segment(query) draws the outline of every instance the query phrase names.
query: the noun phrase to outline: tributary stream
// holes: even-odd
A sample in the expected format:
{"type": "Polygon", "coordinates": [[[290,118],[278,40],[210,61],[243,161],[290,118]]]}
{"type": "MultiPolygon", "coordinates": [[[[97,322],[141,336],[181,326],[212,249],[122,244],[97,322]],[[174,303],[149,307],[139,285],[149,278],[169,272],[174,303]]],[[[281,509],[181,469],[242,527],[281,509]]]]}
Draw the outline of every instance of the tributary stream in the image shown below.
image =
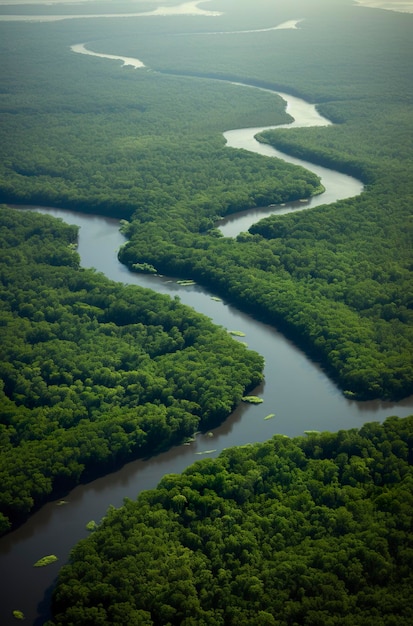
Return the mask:
{"type": "MultiPolygon", "coordinates": [[[[204,455],[215,456],[226,447],[267,440],[277,433],[293,436],[301,434],[306,430],[336,430],[357,427],[368,421],[381,421],[390,415],[406,416],[413,412],[413,396],[396,404],[380,402],[357,402],[345,398],[319,367],[272,327],[258,322],[224,302],[212,299],[213,294],[197,286],[181,286],[172,278],[133,274],[118,262],[116,252],[124,240],[116,220],[48,208],[49,213],[80,226],[79,249],[83,266],[95,268],[113,280],[144,286],[172,296],[178,295],[182,302],[211,317],[214,322],[231,330],[242,330],[249,346],[265,357],[265,383],[256,391],[265,401],[260,405],[242,405],[218,428],[211,433],[197,436],[195,442],[175,448],[151,459],[131,462],[118,471],[76,488],[64,497],[65,505],[56,500],[44,506],[22,526],[0,540],[0,623],[4,626],[16,624],[11,612],[17,608],[25,613],[26,623],[42,625],[48,616],[51,589],[60,566],[66,561],[71,547],[87,533],[85,526],[91,520],[100,521],[109,505],[120,506],[124,497],[135,498],[141,490],[155,487],[163,474],[180,472],[204,455]],[[33,568],[33,563],[48,553],[58,555],[58,562],[43,568],[33,568]],[[270,413],[276,414],[272,420],[263,419],[270,413]]],[[[362,193],[362,184],[351,177],[285,156],[266,145],[257,143],[252,137],[261,129],[242,129],[225,133],[228,145],[240,147],[301,164],[320,175],[327,192],[308,201],[268,208],[268,212],[286,212],[308,208],[362,193]]],[[[299,99],[283,95],[288,103],[288,110],[295,119],[294,126],[328,125],[328,121],[320,117],[314,107],[299,99]]],[[[221,227],[227,237],[248,229],[249,225],[267,213],[265,209],[230,217],[221,227]]]]}

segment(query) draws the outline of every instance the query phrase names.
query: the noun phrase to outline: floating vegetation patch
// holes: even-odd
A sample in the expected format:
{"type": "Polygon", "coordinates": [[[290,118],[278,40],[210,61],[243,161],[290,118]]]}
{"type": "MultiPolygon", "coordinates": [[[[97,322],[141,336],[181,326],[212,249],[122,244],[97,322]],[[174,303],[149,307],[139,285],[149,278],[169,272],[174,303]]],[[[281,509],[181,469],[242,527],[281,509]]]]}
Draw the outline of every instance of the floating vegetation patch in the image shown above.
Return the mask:
{"type": "Polygon", "coordinates": [[[255,396],[251,395],[253,396],[246,396],[242,397],[242,401],[245,402],[247,402],[253,404],[259,404],[263,402],[263,399],[258,397],[259,396],[255,396]]]}
{"type": "Polygon", "coordinates": [[[13,610],[13,617],[16,619],[20,620],[24,620],[25,618],[24,614],[22,611],[18,610],[13,610]]]}
{"type": "Polygon", "coordinates": [[[350,390],[345,390],[344,389],[343,394],[346,398],[356,398],[356,393],[350,390]]]}
{"type": "Polygon", "coordinates": [[[247,334],[243,332],[238,330],[232,330],[228,331],[229,334],[234,336],[241,337],[245,337],[246,335],[247,334]]]}
{"type": "Polygon", "coordinates": [[[47,555],[38,560],[35,564],[34,562],[34,567],[43,567],[48,565],[58,560],[58,557],[54,555],[47,555]]]}

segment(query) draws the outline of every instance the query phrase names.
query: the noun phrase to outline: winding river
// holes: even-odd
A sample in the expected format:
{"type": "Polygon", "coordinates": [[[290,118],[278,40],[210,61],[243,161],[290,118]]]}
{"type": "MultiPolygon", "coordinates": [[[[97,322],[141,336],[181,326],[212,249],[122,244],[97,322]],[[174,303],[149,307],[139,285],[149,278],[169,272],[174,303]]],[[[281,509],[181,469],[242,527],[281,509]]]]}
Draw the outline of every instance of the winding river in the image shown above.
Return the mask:
{"type": "MultiPolygon", "coordinates": [[[[247,344],[265,357],[265,383],[256,392],[264,398],[264,405],[242,405],[211,435],[199,435],[194,443],[178,447],[148,460],[129,463],[117,472],[76,488],[65,497],[65,505],[56,500],[44,506],[23,526],[0,540],[0,623],[4,626],[16,624],[11,612],[16,608],[24,612],[27,623],[40,625],[47,618],[51,588],[60,566],[67,559],[70,548],[87,533],[84,525],[92,519],[99,521],[109,505],[120,506],[124,497],[134,498],[141,490],[154,487],[165,473],[178,473],[207,453],[214,456],[226,447],[267,440],[276,432],[291,436],[302,434],[304,430],[337,430],[360,426],[367,421],[381,421],[389,415],[407,416],[413,412],[413,396],[396,404],[380,402],[357,402],[346,399],[316,364],[309,361],[304,354],[273,328],[254,320],[223,301],[212,300],[212,294],[197,286],[181,286],[173,278],[133,274],[117,261],[116,251],[124,241],[117,221],[101,217],[38,207],[25,207],[34,210],[43,210],[80,226],[79,251],[84,267],[94,267],[116,281],[141,285],[172,296],[178,294],[182,301],[211,317],[216,324],[245,332],[247,344]],[[47,554],[56,554],[60,561],[45,568],[33,569],[33,562],[47,554]],[[270,412],[276,415],[271,421],[263,419],[270,412]]],[[[241,129],[225,133],[228,145],[253,150],[303,165],[320,175],[327,192],[308,201],[269,208],[269,212],[285,212],[312,207],[362,193],[362,183],[350,177],[282,155],[267,145],[256,142],[252,136],[261,129],[241,129]]],[[[293,126],[326,125],[330,122],[319,115],[314,106],[284,94],[288,109],[295,119],[293,126]]],[[[227,237],[242,231],[264,214],[265,210],[231,217],[220,226],[227,237]]]]}
{"type": "MultiPolygon", "coordinates": [[[[222,14],[218,11],[210,11],[197,6],[209,1],[207,0],[191,0],[187,2],[172,6],[159,6],[153,10],[141,12],[127,13],[112,12],[110,13],[84,13],[78,14],[74,13],[62,14],[52,14],[48,11],[47,14],[0,14],[0,21],[43,22],[53,22],[62,20],[107,18],[111,19],[118,18],[151,17],[156,16],[177,16],[186,15],[210,17],[216,17],[222,14]]],[[[35,1],[31,4],[40,4],[51,5],[55,3],[51,2],[41,2],[35,1]]],[[[17,1],[14,4],[29,4],[31,2],[21,2],[17,1]]],[[[13,4],[11,1],[6,2],[0,2],[0,4],[13,4]]],[[[76,3],[64,2],[63,5],[70,5],[76,3]]]]}

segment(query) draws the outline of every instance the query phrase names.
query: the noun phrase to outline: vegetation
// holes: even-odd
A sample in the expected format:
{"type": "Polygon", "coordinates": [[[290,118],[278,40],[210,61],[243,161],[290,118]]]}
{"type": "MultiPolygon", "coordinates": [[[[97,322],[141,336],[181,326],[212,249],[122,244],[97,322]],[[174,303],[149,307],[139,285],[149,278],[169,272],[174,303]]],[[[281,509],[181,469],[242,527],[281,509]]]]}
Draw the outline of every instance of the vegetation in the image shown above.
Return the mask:
{"type": "MultiPolygon", "coordinates": [[[[281,328],[324,366],[349,398],[401,398],[413,392],[412,335],[412,80],[411,16],[356,8],[351,0],[290,0],[286,2],[214,0],[207,7],[224,11],[220,19],[76,20],[52,23],[0,23],[1,80],[0,107],[0,201],[24,204],[42,203],[118,217],[129,240],[119,258],[134,271],[163,272],[212,287],[217,295],[281,328]],[[263,133],[260,140],[361,178],[367,187],[360,197],[288,216],[268,218],[233,240],[221,237],[216,219],[240,210],[304,198],[321,191],[317,176],[284,163],[225,147],[222,131],[232,128],[289,122],[280,98],[262,91],[243,88],[222,79],[296,93],[314,102],[336,125],[324,129],[280,130],[263,133]],[[148,70],[123,71],[118,63],[71,53],[71,44],[87,41],[96,52],[142,57],[148,70]],[[293,16],[303,17],[298,31],[267,30],[293,16]]],[[[54,595],[54,625],[75,624],[185,625],[412,624],[412,417],[335,434],[310,432],[295,441],[279,435],[268,443],[227,450],[216,460],[206,459],[179,476],[165,476],[158,488],[108,513],[99,527],[76,548],[54,595]]],[[[1,300],[0,532],[5,532],[48,497],[136,457],[151,454],[220,422],[261,379],[262,359],[189,308],[148,291],[111,283],[95,272],[79,268],[75,229],[53,219],[0,209],[1,300]]],[[[16,9],[47,13],[47,7],[16,9]]]]}
{"type": "Polygon", "coordinates": [[[18,610],[13,610],[13,617],[16,619],[21,620],[25,619],[24,613],[22,611],[18,610]]]}
{"type": "Polygon", "coordinates": [[[223,298],[279,327],[321,363],[349,397],[398,399],[413,393],[412,334],[412,239],[411,218],[413,134],[412,122],[411,37],[412,16],[355,7],[349,0],[273,3],[256,0],[252,16],[248,2],[235,9],[232,0],[221,0],[216,6],[225,13],[219,18],[181,17],[179,23],[167,18],[115,21],[71,20],[49,24],[1,23],[1,53],[15,61],[2,67],[0,197],[5,201],[53,204],[128,218],[122,229],[130,237],[119,258],[132,269],[175,275],[207,285],[223,298]],[[216,80],[211,77],[237,80],[296,93],[319,103],[319,109],[337,124],[329,128],[272,131],[261,138],[296,154],[361,177],[367,188],[360,197],[293,215],[270,218],[234,240],[222,238],[215,226],[217,217],[242,209],[307,197],[319,189],[317,177],[284,163],[226,147],[221,132],[233,127],[288,122],[279,97],[216,80]],[[125,71],[116,62],[70,53],[71,43],[89,40],[94,51],[141,57],[149,70],[125,71]],[[291,17],[292,12],[303,17],[298,30],[258,32],[291,17]],[[207,35],[212,30],[258,30],[236,35],[207,35]]]}
{"type": "Polygon", "coordinates": [[[242,397],[242,401],[253,404],[259,404],[263,402],[263,399],[258,397],[259,396],[247,395],[249,396],[244,396],[242,397]]]}
{"type": "Polygon", "coordinates": [[[155,268],[151,265],[147,263],[137,263],[133,264],[131,269],[137,272],[156,274],[157,272],[156,268],[155,268]]]}
{"type": "Polygon", "coordinates": [[[318,186],[317,177],[303,170],[297,175],[291,165],[282,166],[257,155],[226,150],[221,132],[233,126],[289,121],[280,98],[263,93],[257,106],[256,94],[251,90],[208,80],[171,77],[143,71],[120,71],[118,64],[74,54],[68,48],[77,37],[90,37],[91,33],[64,23],[53,26],[8,23],[6,28],[0,23],[2,34],[1,53],[14,58],[14,64],[2,69],[3,91],[0,106],[2,116],[1,137],[5,147],[0,168],[0,192],[2,201],[34,202],[74,208],[126,218],[137,212],[147,221],[175,218],[175,230],[185,227],[206,232],[217,216],[236,210],[242,203],[246,207],[310,195],[318,186]],[[20,47],[15,51],[16,37],[20,47]]]}
{"type": "Polygon", "coordinates": [[[111,470],[129,459],[149,454],[186,439],[197,430],[207,429],[223,420],[248,390],[262,381],[263,359],[232,339],[224,329],[214,327],[207,318],[173,300],[146,290],[114,283],[93,271],[80,268],[78,255],[71,245],[77,238],[77,229],[47,216],[3,208],[0,212],[1,300],[0,327],[2,354],[0,365],[0,412],[1,416],[0,501],[1,533],[23,518],[54,491],[63,490],[95,474],[111,470]]]}
{"type": "Polygon", "coordinates": [[[277,435],[267,443],[228,449],[217,458],[199,461],[180,475],[166,475],[155,490],[143,492],[136,501],[128,500],[120,510],[109,510],[96,531],[73,550],[69,564],[62,568],[53,602],[53,626],[75,624],[187,625],[252,625],[335,624],[340,625],[371,624],[408,626],[413,618],[411,601],[413,540],[411,512],[413,505],[413,416],[405,419],[390,418],[382,425],[370,423],[357,430],[312,434],[292,440],[277,435]]]}
{"type": "Polygon", "coordinates": [[[54,555],[48,555],[41,558],[35,563],[34,562],[34,567],[44,567],[57,561],[58,557],[54,555]]]}
{"type": "MultiPolygon", "coordinates": [[[[180,70],[243,80],[289,91],[320,102],[319,109],[337,124],[329,128],[267,131],[260,138],[296,155],[359,177],[366,183],[366,191],[359,197],[306,212],[265,219],[233,241],[181,234],[173,237],[151,228],[150,250],[143,237],[148,238],[148,227],[130,231],[131,239],[119,255],[128,266],[137,250],[165,272],[191,271],[196,281],[209,285],[239,306],[278,326],[324,366],[348,396],[362,398],[399,398],[413,393],[412,334],[412,238],[411,216],[413,144],[412,112],[413,92],[408,69],[413,61],[410,41],[413,16],[355,8],[344,1],[291,4],[306,16],[298,31],[251,33],[236,37],[190,36],[161,60],[162,47],[145,46],[146,58],[166,72],[179,65],[180,70]],[[183,55],[183,45],[191,46],[191,55],[183,55]],[[253,45],[257,56],[249,54],[253,45]]],[[[266,10],[258,1],[254,25],[259,29],[266,10]]],[[[267,17],[267,24],[277,24],[278,11],[274,8],[272,21],[267,17]]]]}

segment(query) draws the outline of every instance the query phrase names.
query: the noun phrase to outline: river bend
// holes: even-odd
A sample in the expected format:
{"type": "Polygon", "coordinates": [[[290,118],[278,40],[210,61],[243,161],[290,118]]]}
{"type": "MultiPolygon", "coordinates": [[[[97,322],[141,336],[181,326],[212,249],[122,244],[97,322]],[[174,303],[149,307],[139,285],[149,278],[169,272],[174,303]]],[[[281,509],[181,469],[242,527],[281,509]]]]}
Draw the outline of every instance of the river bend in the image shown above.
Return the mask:
{"type": "MultiPolygon", "coordinates": [[[[66,504],[59,506],[57,501],[48,503],[17,530],[0,540],[0,621],[3,626],[15,624],[12,614],[13,609],[23,610],[27,623],[40,624],[47,618],[50,589],[61,565],[67,559],[70,548],[86,534],[85,524],[92,519],[99,521],[109,505],[120,506],[126,497],[134,498],[141,490],[155,487],[164,473],[178,473],[209,451],[213,457],[226,447],[267,440],[276,432],[293,436],[308,430],[337,430],[360,426],[367,421],[381,421],[389,415],[407,416],[413,412],[413,396],[399,403],[359,402],[346,399],[317,365],[308,360],[304,354],[273,328],[254,320],[223,301],[213,300],[210,293],[198,286],[181,286],[173,278],[133,274],[117,261],[116,251],[125,241],[119,230],[118,221],[96,216],[39,207],[29,208],[45,211],[80,226],[79,251],[83,266],[94,267],[114,280],[149,287],[161,293],[180,296],[181,301],[210,316],[214,322],[227,328],[243,330],[249,347],[261,353],[265,359],[265,383],[256,392],[265,400],[261,406],[241,405],[211,436],[199,435],[194,443],[178,447],[146,461],[140,460],[127,464],[117,472],[76,488],[65,497],[66,504]],[[45,554],[56,554],[60,561],[45,568],[35,569],[32,564],[45,554]],[[263,419],[270,412],[276,415],[271,421],[263,419]]],[[[303,165],[320,175],[327,192],[304,203],[291,203],[281,207],[271,207],[269,211],[286,212],[315,206],[360,193],[363,184],[350,177],[300,161],[303,165]]],[[[225,133],[228,145],[256,151],[272,156],[281,156],[269,146],[257,143],[253,138],[260,129],[241,129],[225,133]]],[[[292,97],[283,95],[287,102],[287,109],[295,118],[295,125],[329,124],[328,120],[320,117],[314,106],[292,97]]],[[[247,229],[249,224],[263,216],[263,210],[232,217],[221,226],[225,235],[230,236],[247,229]]],[[[296,159],[282,155],[285,160],[296,163],[296,159]]]]}

